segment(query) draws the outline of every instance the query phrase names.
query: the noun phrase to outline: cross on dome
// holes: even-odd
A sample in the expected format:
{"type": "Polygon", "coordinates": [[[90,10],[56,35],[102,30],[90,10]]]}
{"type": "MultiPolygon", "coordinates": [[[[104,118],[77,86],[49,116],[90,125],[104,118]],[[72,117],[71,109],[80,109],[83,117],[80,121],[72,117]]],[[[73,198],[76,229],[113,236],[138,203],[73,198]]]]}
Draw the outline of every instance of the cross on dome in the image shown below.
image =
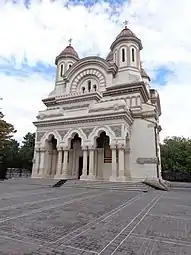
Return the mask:
{"type": "Polygon", "coordinates": [[[71,45],[72,39],[71,38],[68,40],[70,47],[71,45]]]}
{"type": "Polygon", "coordinates": [[[126,20],[122,23],[126,26],[124,27],[127,28],[127,26],[129,22],[129,21],[126,20]]]}

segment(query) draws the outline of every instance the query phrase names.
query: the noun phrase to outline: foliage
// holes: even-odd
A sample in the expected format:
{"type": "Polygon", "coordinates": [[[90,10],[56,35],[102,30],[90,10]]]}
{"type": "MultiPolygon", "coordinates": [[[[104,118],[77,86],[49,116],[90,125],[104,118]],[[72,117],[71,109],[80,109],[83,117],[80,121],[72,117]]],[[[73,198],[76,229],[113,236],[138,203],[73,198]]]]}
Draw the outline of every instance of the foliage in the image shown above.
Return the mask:
{"type": "Polygon", "coordinates": [[[165,139],[163,144],[161,144],[161,158],[162,170],[165,171],[179,171],[190,172],[191,174],[191,140],[190,138],[178,137],[174,136],[172,137],[168,137],[165,139]]]}
{"type": "Polygon", "coordinates": [[[21,165],[19,166],[22,168],[28,169],[32,169],[32,162],[34,150],[35,140],[35,133],[31,133],[29,132],[24,136],[22,145],[19,151],[19,156],[21,165]]]}
{"type": "Polygon", "coordinates": [[[1,150],[6,146],[10,139],[16,131],[17,130],[15,130],[13,125],[7,122],[3,119],[4,117],[3,113],[1,111],[0,113],[0,150],[1,150]]]}

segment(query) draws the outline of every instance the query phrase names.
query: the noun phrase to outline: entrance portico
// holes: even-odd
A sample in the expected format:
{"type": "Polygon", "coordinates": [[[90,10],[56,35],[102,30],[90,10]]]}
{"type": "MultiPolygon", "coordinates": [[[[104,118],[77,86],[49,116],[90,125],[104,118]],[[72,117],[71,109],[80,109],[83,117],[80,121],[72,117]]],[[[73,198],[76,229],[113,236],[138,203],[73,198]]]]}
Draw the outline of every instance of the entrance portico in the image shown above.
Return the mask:
{"type": "Polygon", "coordinates": [[[35,162],[33,166],[33,178],[38,178],[70,179],[76,178],[83,180],[97,180],[124,181],[126,180],[125,167],[125,146],[121,146],[116,144],[111,144],[112,137],[109,136],[103,128],[96,133],[92,137],[91,143],[88,144],[87,142],[81,134],[74,131],[66,137],[65,143],[59,140],[60,138],[54,134],[49,134],[44,140],[44,147],[40,146],[40,149],[37,148],[35,152],[35,162]]]}

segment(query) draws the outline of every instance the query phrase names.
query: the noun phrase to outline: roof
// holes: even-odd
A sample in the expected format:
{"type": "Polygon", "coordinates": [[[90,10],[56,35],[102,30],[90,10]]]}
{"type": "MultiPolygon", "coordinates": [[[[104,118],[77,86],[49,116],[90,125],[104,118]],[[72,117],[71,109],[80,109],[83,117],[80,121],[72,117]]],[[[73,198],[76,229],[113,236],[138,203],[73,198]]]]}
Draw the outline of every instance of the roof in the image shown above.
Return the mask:
{"type": "Polygon", "coordinates": [[[136,41],[138,44],[140,48],[140,51],[143,47],[142,46],[141,40],[128,28],[127,27],[126,25],[125,28],[121,31],[112,44],[110,48],[112,50],[118,42],[130,40],[132,41],[136,41]]]}
{"type": "Polygon", "coordinates": [[[76,59],[77,61],[79,58],[79,57],[77,53],[74,48],[70,45],[69,45],[56,57],[55,64],[57,64],[57,63],[59,59],[59,58],[64,57],[72,57],[76,59]]]}
{"type": "Polygon", "coordinates": [[[142,66],[141,68],[141,76],[144,78],[148,78],[150,82],[150,77],[149,76],[146,72],[142,66]]]}
{"type": "Polygon", "coordinates": [[[106,61],[113,61],[113,55],[112,51],[110,51],[106,58],[106,61]]]}

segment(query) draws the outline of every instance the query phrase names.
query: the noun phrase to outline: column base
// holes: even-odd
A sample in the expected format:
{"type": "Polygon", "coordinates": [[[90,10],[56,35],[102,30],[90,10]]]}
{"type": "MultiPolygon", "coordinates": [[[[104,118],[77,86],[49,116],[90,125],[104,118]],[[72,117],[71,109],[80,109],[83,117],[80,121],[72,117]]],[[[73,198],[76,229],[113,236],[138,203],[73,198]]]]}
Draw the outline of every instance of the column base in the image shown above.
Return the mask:
{"type": "Polygon", "coordinates": [[[126,182],[127,180],[126,176],[120,176],[116,179],[121,182],[126,182]]]}
{"type": "Polygon", "coordinates": [[[61,175],[58,175],[58,174],[54,176],[54,179],[61,179],[61,175]]]}
{"type": "Polygon", "coordinates": [[[88,175],[86,179],[87,180],[96,180],[96,176],[92,175],[88,175]]]}
{"type": "Polygon", "coordinates": [[[110,176],[109,181],[115,182],[119,179],[118,178],[117,176],[110,176]]]}
{"type": "Polygon", "coordinates": [[[87,175],[81,175],[80,178],[80,180],[87,180],[87,175]]]}

